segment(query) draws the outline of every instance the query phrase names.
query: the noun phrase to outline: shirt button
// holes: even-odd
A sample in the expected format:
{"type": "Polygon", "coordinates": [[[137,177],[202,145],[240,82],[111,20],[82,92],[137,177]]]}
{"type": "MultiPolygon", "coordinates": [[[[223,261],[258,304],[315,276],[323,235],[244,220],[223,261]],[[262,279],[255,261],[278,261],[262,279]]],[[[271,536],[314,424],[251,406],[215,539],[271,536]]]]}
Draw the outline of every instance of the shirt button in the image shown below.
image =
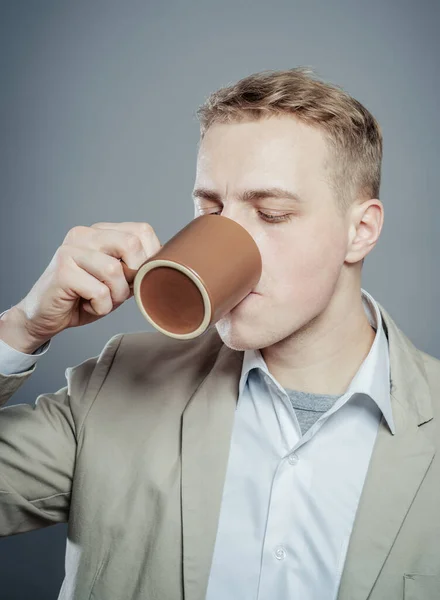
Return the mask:
{"type": "Polygon", "coordinates": [[[285,549],[282,546],[278,546],[275,550],[275,556],[278,560],[282,560],[286,557],[286,553],[285,549]]]}
{"type": "Polygon", "coordinates": [[[297,454],[292,454],[288,456],[288,462],[292,465],[296,465],[299,459],[299,458],[297,454]]]}

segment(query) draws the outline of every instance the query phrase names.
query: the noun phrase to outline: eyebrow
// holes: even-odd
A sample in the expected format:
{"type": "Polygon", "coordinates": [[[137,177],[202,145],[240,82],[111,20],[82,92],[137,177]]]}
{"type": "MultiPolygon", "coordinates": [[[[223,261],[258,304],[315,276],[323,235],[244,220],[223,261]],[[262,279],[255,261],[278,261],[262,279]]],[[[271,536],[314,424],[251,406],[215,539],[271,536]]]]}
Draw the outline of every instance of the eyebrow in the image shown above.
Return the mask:
{"type": "MultiPolygon", "coordinates": [[[[288,190],[277,187],[267,188],[248,190],[239,195],[239,199],[245,202],[251,202],[257,200],[268,198],[276,198],[293,200],[298,203],[303,203],[304,199],[297,194],[288,190]]],[[[216,201],[220,201],[220,194],[212,190],[204,188],[196,188],[192,194],[193,199],[199,198],[202,199],[216,201]]]]}

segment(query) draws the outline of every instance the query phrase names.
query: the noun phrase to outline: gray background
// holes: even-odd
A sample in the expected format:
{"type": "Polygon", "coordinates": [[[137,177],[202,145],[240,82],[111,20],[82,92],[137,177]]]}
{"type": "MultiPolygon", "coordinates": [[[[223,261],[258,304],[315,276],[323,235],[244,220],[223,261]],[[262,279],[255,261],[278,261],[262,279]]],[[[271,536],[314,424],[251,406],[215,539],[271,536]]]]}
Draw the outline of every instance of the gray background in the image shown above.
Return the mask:
{"type": "MultiPolygon", "coordinates": [[[[385,209],[385,222],[379,242],[365,261],[363,285],[388,311],[417,347],[440,358],[438,311],[440,296],[437,259],[439,248],[439,75],[439,3],[401,0],[360,2],[351,0],[271,2],[234,0],[185,2],[34,1],[0,2],[0,250],[0,312],[18,302],[41,275],[70,227],[102,221],[148,221],[163,243],[193,218],[192,196],[199,131],[195,111],[211,91],[256,71],[307,65],[315,68],[318,75],[342,86],[369,109],[379,121],[385,134],[381,196],[385,209]]],[[[0,593],[2,600],[55,600],[64,574],[65,524],[0,540],[0,593]]],[[[9,402],[33,402],[39,393],[54,391],[65,385],[64,369],[97,354],[114,333],[152,329],[131,299],[111,315],[88,327],[67,330],[53,340],[50,352],[40,360],[36,371],[9,402]]]]}

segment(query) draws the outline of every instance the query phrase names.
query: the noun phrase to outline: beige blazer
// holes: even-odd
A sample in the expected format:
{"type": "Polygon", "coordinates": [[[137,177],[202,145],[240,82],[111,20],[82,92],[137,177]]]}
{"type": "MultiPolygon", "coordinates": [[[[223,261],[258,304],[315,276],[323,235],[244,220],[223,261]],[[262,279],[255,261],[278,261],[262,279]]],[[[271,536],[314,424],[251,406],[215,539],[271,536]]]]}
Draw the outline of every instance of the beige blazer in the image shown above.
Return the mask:
{"type": "MultiPolygon", "coordinates": [[[[66,370],[67,385],[58,391],[39,395],[34,405],[22,404],[0,408],[0,535],[9,535],[68,521],[65,578],[58,598],[64,600],[204,600],[215,540],[243,354],[226,347],[213,326],[196,340],[174,340],[156,331],[114,335],[98,355],[66,370]]],[[[440,596],[440,473],[439,448],[440,361],[414,347],[379,303],[389,338],[393,413],[397,430],[394,437],[382,420],[355,521],[337,600],[438,600],[440,596]]],[[[0,405],[5,403],[32,374],[35,366],[21,375],[0,376],[0,405]]]]}

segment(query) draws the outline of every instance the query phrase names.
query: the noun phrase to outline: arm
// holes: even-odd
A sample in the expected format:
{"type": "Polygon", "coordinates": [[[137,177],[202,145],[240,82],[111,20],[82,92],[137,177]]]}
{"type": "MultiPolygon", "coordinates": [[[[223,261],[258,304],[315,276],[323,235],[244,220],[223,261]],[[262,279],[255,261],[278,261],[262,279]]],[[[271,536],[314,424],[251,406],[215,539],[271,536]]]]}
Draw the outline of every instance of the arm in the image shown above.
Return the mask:
{"type": "MultiPolygon", "coordinates": [[[[0,407],[0,536],[11,535],[67,521],[70,507],[70,495],[73,477],[77,445],[77,437],[87,413],[88,408],[109,370],[122,338],[122,333],[111,338],[98,356],[89,358],[78,365],[65,369],[67,385],[55,392],[40,394],[33,405],[23,404],[0,407]]],[[[5,404],[18,388],[28,379],[35,369],[35,365],[23,373],[0,376],[0,406],[5,404]]]]}
{"type": "Polygon", "coordinates": [[[31,354],[24,353],[12,347],[0,338],[0,374],[5,375],[19,374],[29,370],[37,363],[40,358],[48,352],[51,344],[51,340],[41,345],[36,351],[31,354]]]}

